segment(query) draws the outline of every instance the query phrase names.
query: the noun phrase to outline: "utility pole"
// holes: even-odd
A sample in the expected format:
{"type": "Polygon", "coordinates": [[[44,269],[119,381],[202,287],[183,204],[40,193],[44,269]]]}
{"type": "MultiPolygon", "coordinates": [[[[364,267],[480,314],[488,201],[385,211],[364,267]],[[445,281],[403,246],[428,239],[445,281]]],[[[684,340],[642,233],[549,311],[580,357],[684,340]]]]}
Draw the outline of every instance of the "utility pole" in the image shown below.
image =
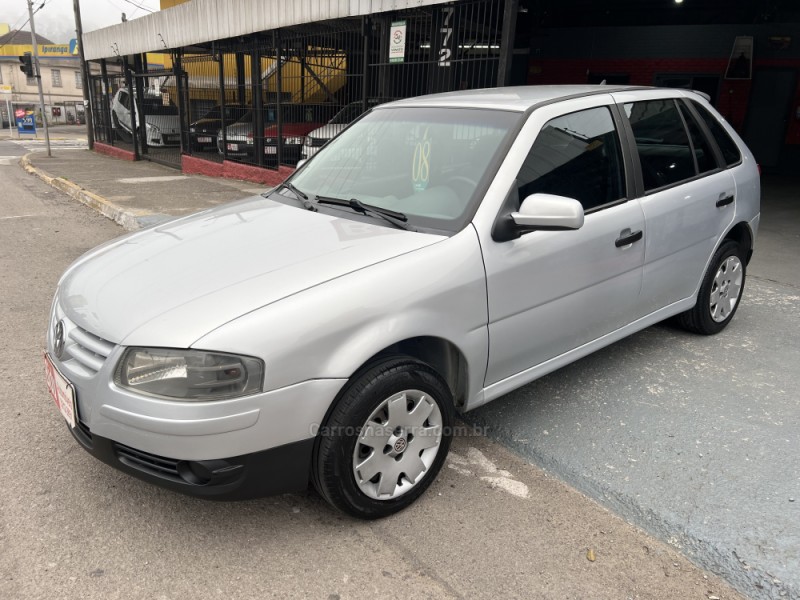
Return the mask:
{"type": "Polygon", "coordinates": [[[87,129],[87,140],[89,149],[93,149],[94,143],[93,117],[89,91],[89,87],[90,83],[88,66],[85,60],[82,38],[82,24],[79,0],[73,0],[78,48],[81,67],[83,95],[84,99],[84,114],[86,119],[87,129]]]}
{"type": "Polygon", "coordinates": [[[51,151],[49,134],[41,78],[41,69],[38,56],[38,46],[35,32],[34,19],[34,14],[32,0],[27,0],[30,21],[32,45],[32,51],[36,68],[36,77],[38,85],[38,91],[40,104],[40,108],[42,115],[46,141],[47,153],[48,157],[52,156],[51,151]]]}

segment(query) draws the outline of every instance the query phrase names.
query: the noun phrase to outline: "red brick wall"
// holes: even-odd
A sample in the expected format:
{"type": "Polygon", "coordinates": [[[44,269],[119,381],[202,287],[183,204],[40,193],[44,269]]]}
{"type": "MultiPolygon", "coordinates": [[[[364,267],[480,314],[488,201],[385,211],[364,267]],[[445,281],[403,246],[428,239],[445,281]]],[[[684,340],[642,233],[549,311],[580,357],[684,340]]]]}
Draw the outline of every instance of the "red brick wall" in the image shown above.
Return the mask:
{"type": "Polygon", "coordinates": [[[233,178],[271,186],[278,185],[294,172],[294,168],[282,166],[277,170],[258,167],[230,161],[216,162],[190,156],[182,155],[182,172],[189,174],[198,174],[215,177],[233,178]]]}
{"type": "Polygon", "coordinates": [[[119,148],[99,142],[94,142],[94,151],[101,154],[125,160],[134,161],[134,152],[119,148]]]}

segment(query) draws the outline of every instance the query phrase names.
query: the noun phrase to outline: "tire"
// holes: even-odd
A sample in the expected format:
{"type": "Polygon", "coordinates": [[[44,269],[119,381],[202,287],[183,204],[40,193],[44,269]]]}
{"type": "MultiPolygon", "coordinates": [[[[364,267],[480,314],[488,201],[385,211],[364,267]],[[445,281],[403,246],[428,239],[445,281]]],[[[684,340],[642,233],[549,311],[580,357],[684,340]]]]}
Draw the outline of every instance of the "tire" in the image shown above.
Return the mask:
{"type": "Polygon", "coordinates": [[[732,319],[740,303],[746,277],[746,267],[742,250],[736,242],[727,239],[716,251],[705,275],[694,307],[678,316],[678,323],[686,330],[705,335],[713,335],[723,330],[732,319]]]}
{"type": "Polygon", "coordinates": [[[352,516],[363,519],[377,519],[396,513],[413,503],[431,484],[445,461],[450,445],[455,414],[452,393],[440,375],[426,364],[409,357],[393,357],[368,366],[355,375],[340,396],[325,424],[317,435],[312,464],[312,480],[320,495],[335,507],[352,516]]]}

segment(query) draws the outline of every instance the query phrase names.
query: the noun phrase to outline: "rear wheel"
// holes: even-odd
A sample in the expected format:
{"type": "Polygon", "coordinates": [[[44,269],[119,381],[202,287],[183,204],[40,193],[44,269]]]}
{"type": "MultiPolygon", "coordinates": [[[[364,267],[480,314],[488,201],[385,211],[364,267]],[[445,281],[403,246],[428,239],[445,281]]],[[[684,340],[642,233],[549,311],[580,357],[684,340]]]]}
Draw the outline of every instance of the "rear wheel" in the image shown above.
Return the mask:
{"type": "Polygon", "coordinates": [[[696,304],[693,308],[677,316],[681,326],[690,331],[706,335],[718,333],[727,326],[737,310],[746,279],[746,267],[740,246],[732,240],[727,240],[720,246],[712,259],[701,286],[696,304]]]}
{"type": "Polygon", "coordinates": [[[387,516],[399,511],[414,502],[432,483],[446,458],[451,440],[454,412],[452,395],[447,385],[432,367],[408,357],[399,357],[377,363],[357,374],[341,396],[327,422],[320,432],[314,453],[313,476],[315,487],[326,500],[341,510],[357,518],[372,519],[387,516]]]}

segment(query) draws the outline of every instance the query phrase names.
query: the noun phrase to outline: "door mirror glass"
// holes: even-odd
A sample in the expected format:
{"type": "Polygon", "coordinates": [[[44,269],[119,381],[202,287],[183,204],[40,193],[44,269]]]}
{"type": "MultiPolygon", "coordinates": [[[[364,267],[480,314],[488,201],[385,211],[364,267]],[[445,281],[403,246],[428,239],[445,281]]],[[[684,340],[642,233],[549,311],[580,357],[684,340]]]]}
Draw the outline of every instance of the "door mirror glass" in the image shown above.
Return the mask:
{"type": "Polygon", "coordinates": [[[581,203],[575,199],[556,195],[541,193],[536,193],[525,198],[520,207],[519,211],[510,214],[520,233],[537,230],[575,230],[581,228],[584,222],[584,211],[581,203]]]}

